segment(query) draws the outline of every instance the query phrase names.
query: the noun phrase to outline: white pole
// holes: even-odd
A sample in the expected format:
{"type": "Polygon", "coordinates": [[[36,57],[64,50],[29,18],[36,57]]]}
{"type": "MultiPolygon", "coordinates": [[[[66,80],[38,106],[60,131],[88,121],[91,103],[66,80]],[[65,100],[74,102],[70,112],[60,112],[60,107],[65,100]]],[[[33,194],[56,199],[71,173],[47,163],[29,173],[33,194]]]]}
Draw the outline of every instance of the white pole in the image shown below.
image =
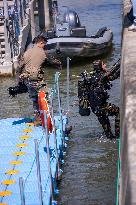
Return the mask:
{"type": "Polygon", "coordinates": [[[54,141],[56,154],[57,166],[57,180],[59,177],[59,173],[60,169],[59,162],[59,158],[57,144],[56,128],[55,125],[54,113],[53,106],[53,95],[51,98],[51,113],[53,126],[54,132],[54,141]]]}
{"type": "Polygon", "coordinates": [[[24,188],[24,181],[22,177],[21,178],[20,176],[19,181],[20,194],[21,198],[21,205],[25,205],[25,201],[24,188]]]}
{"type": "Polygon", "coordinates": [[[69,76],[70,78],[69,74],[70,76],[69,66],[70,59],[68,56],[67,59],[67,110],[69,113],[69,93],[70,85],[69,81],[70,83],[70,79],[69,76]]]}
{"type": "Polygon", "coordinates": [[[63,133],[63,120],[62,111],[61,100],[60,93],[59,82],[57,78],[57,84],[58,98],[59,110],[61,125],[62,139],[62,144],[64,147],[65,143],[65,137],[63,133]]]}
{"type": "Polygon", "coordinates": [[[36,159],[37,173],[38,183],[39,195],[40,205],[43,205],[42,188],[41,179],[40,165],[39,152],[38,148],[39,144],[38,146],[38,141],[36,138],[34,141],[35,145],[35,149],[36,159]]]}

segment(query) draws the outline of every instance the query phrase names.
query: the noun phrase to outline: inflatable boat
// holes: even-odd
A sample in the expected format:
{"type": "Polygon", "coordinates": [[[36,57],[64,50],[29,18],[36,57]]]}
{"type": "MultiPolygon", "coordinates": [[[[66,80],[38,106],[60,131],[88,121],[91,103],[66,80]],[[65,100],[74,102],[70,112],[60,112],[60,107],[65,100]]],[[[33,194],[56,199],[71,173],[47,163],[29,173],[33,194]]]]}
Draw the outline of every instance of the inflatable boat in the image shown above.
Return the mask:
{"type": "Polygon", "coordinates": [[[108,52],[111,47],[112,44],[113,34],[111,30],[105,27],[101,28],[97,31],[95,35],[89,36],[86,35],[86,30],[85,26],[81,26],[81,24],[78,16],[76,12],[72,10],[66,9],[68,10],[64,13],[62,21],[56,15],[55,20],[54,27],[43,34],[48,38],[47,46],[46,48],[48,51],[48,53],[55,56],[59,54],[64,57],[70,57],[70,58],[82,56],[80,57],[91,57],[101,55],[108,52]]]}

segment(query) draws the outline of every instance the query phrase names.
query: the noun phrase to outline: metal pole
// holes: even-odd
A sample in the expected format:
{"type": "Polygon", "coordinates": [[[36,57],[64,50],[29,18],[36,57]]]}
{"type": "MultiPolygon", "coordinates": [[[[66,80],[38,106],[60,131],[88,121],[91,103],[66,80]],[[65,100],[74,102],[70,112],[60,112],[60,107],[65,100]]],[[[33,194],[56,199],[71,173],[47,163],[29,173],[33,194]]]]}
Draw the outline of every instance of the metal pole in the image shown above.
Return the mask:
{"type": "Polygon", "coordinates": [[[8,25],[9,27],[9,20],[8,9],[8,5],[7,0],[5,0],[3,1],[4,11],[4,18],[5,16],[4,24],[4,28],[5,42],[5,58],[6,62],[11,62],[11,51],[9,43],[9,40],[8,42],[9,38],[7,28],[8,25]]]}
{"type": "Polygon", "coordinates": [[[24,181],[22,177],[21,178],[20,176],[19,181],[20,194],[21,198],[21,205],[25,205],[25,201],[24,188],[24,181]]]}
{"type": "Polygon", "coordinates": [[[31,31],[32,39],[35,37],[36,33],[35,24],[34,11],[34,2],[35,4],[34,0],[29,3],[30,10],[31,24],[31,31]]]}
{"type": "Polygon", "coordinates": [[[53,201],[54,188],[53,186],[52,175],[51,168],[50,157],[49,142],[49,135],[47,125],[47,114],[45,110],[44,112],[44,126],[46,137],[46,142],[47,152],[48,164],[48,168],[50,179],[50,181],[51,195],[53,201]]]}
{"type": "Polygon", "coordinates": [[[25,19],[25,11],[24,2],[25,4],[24,0],[21,0],[21,11],[22,17],[21,15],[22,21],[21,19],[22,23],[22,26],[25,26],[25,22],[26,24],[25,19]]]}
{"type": "Polygon", "coordinates": [[[22,30],[22,24],[21,11],[21,1],[19,0],[20,1],[17,0],[17,4],[18,10],[17,8],[18,12],[19,24],[20,30],[22,30]]]}
{"type": "Polygon", "coordinates": [[[69,113],[69,87],[70,89],[69,80],[70,80],[69,77],[69,72],[70,74],[69,69],[69,65],[70,59],[71,58],[67,57],[67,110],[69,113]]]}
{"type": "Polygon", "coordinates": [[[57,78],[57,86],[58,96],[59,110],[60,117],[61,125],[62,139],[62,144],[64,147],[65,143],[65,138],[63,132],[63,122],[62,111],[61,102],[60,93],[59,82],[57,78]]]}
{"type": "Polygon", "coordinates": [[[53,97],[51,97],[51,113],[53,125],[54,133],[54,141],[56,154],[57,166],[57,180],[59,177],[59,172],[60,168],[59,163],[59,158],[57,144],[56,130],[55,123],[54,115],[53,104],[53,97]]]}
{"type": "Polygon", "coordinates": [[[36,138],[34,141],[35,145],[35,149],[36,159],[37,173],[38,184],[39,194],[40,205],[43,205],[42,188],[41,179],[40,165],[39,154],[38,145],[38,141],[36,138]]]}
{"type": "Polygon", "coordinates": [[[51,23],[51,18],[49,12],[49,1],[48,0],[44,0],[44,5],[45,19],[45,29],[49,28],[49,27],[51,23]]]}

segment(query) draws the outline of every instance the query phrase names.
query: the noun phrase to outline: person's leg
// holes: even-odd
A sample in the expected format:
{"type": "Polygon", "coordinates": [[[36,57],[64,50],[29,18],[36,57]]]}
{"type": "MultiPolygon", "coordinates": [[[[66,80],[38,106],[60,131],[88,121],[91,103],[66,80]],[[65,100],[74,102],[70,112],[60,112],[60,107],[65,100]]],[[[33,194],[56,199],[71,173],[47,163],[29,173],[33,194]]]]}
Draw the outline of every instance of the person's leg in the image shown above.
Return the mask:
{"type": "Polygon", "coordinates": [[[106,136],[106,137],[111,139],[115,137],[114,136],[111,130],[111,127],[109,119],[105,111],[106,110],[100,109],[102,108],[97,108],[94,113],[95,113],[95,114],[98,118],[98,120],[100,123],[103,129],[106,136]]]}
{"type": "Polygon", "coordinates": [[[111,130],[110,122],[107,116],[103,114],[104,115],[96,116],[98,117],[98,121],[99,121],[102,127],[107,138],[111,138],[110,139],[114,138],[114,136],[111,130]]]}
{"type": "Polygon", "coordinates": [[[39,112],[37,111],[39,111],[38,98],[38,93],[35,87],[34,85],[33,87],[33,84],[29,82],[27,85],[29,96],[33,103],[34,112],[35,111],[39,112]]]}
{"type": "Polygon", "coordinates": [[[134,16],[133,24],[127,29],[130,31],[136,31],[136,0],[131,0],[133,9],[133,18],[134,16]]]}
{"type": "Polygon", "coordinates": [[[107,103],[106,107],[106,111],[108,116],[115,116],[115,136],[118,138],[120,134],[120,112],[119,107],[113,104],[109,103],[107,103]]]}
{"type": "Polygon", "coordinates": [[[38,100],[38,93],[37,86],[37,82],[31,81],[25,81],[25,83],[28,89],[29,96],[33,103],[34,115],[34,122],[36,126],[41,125],[41,121],[39,109],[38,100]]]}

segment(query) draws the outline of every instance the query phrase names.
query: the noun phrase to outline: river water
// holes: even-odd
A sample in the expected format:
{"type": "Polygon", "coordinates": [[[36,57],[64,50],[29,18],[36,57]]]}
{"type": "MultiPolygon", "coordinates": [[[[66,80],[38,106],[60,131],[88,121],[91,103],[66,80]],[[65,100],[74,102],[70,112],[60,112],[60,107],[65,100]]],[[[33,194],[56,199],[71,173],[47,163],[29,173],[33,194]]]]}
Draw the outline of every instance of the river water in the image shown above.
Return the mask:
{"type": "MultiPolygon", "coordinates": [[[[76,64],[70,64],[70,103],[69,122],[73,127],[71,135],[69,139],[65,157],[65,163],[63,166],[63,172],[62,179],[59,185],[59,193],[57,200],[59,205],[114,205],[116,197],[116,187],[117,165],[117,141],[115,140],[111,141],[101,137],[102,129],[93,113],[88,117],[82,117],[78,114],[77,93],[77,77],[81,71],[85,69],[89,70],[91,67],[92,58],[87,60],[80,61],[76,64]]],[[[59,7],[66,6],[75,9],[79,15],[80,19],[82,25],[86,26],[87,32],[88,35],[92,35],[101,27],[106,26],[112,30],[114,35],[113,43],[113,47],[110,52],[106,56],[102,58],[109,68],[119,57],[121,49],[121,26],[122,0],[73,0],[58,0],[59,7]]],[[[27,94],[23,94],[13,99],[9,98],[7,90],[8,86],[13,86],[16,82],[15,78],[0,78],[0,99],[1,103],[0,110],[0,118],[17,117],[31,117],[33,113],[31,100],[30,102],[27,94]]],[[[60,80],[60,86],[62,101],[63,111],[67,111],[66,94],[66,69],[64,68],[61,73],[60,80]]],[[[112,89],[110,91],[110,97],[109,101],[118,105],[120,104],[120,80],[114,80],[112,89]]],[[[53,86],[53,81],[56,70],[55,68],[46,68],[45,70],[47,82],[49,86],[53,86]]],[[[55,103],[55,109],[57,113],[57,106],[55,103]]],[[[111,118],[111,123],[113,126],[113,118],[111,118]]]]}

